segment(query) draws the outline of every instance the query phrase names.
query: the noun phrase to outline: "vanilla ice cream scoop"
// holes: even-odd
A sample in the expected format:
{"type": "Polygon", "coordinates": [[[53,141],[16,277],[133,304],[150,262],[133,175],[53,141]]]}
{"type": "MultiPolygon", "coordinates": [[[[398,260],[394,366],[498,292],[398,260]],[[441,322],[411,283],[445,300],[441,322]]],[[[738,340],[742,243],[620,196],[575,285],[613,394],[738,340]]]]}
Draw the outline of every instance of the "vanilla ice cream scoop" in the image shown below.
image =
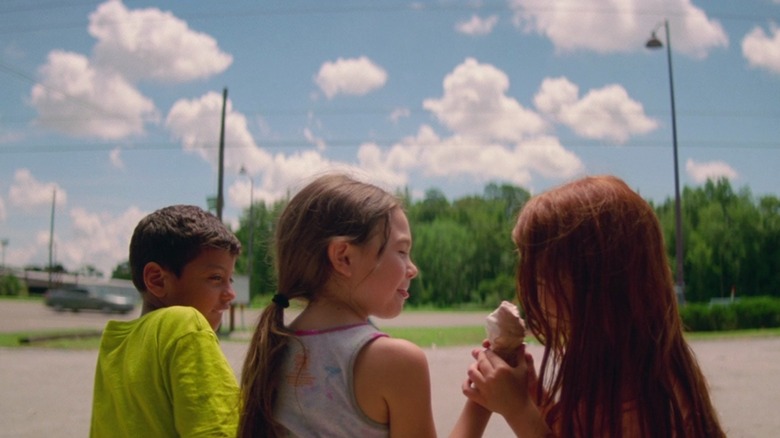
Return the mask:
{"type": "Polygon", "coordinates": [[[502,301],[499,307],[486,317],[486,329],[491,349],[511,365],[516,361],[516,351],[524,341],[525,333],[525,323],[520,316],[517,306],[507,301],[502,301]]]}

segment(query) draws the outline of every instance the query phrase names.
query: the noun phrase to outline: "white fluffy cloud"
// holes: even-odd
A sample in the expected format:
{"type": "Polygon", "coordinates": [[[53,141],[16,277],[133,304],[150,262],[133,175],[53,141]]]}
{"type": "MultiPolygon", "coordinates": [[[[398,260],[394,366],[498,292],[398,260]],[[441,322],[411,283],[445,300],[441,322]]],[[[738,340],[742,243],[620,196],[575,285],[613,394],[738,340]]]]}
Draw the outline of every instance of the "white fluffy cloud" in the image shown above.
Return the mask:
{"type": "Polygon", "coordinates": [[[31,102],[38,112],[38,123],[44,127],[78,137],[95,137],[103,139],[117,139],[143,133],[145,121],[155,121],[160,118],[153,102],[144,96],[121,76],[113,72],[97,69],[92,66],[87,58],[80,54],[56,50],[49,53],[46,64],[39,68],[39,83],[33,86],[31,93],[31,102]]]}
{"type": "Polygon", "coordinates": [[[486,35],[492,32],[493,29],[498,22],[498,16],[494,15],[484,18],[482,18],[477,15],[473,15],[468,21],[463,21],[456,24],[455,29],[460,33],[473,36],[486,35]]]}
{"type": "Polygon", "coordinates": [[[443,138],[430,126],[422,124],[416,135],[407,137],[385,150],[373,143],[362,144],[358,153],[360,167],[374,175],[399,186],[405,184],[412,172],[439,178],[466,177],[478,182],[501,180],[528,186],[534,173],[548,178],[569,178],[582,171],[584,166],[577,156],[564,148],[556,138],[545,134],[548,127],[543,118],[533,111],[525,108],[515,99],[507,95],[509,80],[506,74],[492,65],[482,64],[470,58],[455,68],[443,81],[444,95],[438,99],[426,99],[422,106],[433,113],[453,134],[443,138]]]}
{"type": "Polygon", "coordinates": [[[640,3],[633,0],[610,0],[606,6],[604,0],[583,0],[576,2],[553,2],[538,0],[510,0],[510,7],[514,11],[513,24],[527,32],[534,32],[548,37],[559,51],[587,50],[603,53],[641,51],[651,32],[663,18],[646,12],[670,10],[680,11],[669,17],[670,32],[674,50],[696,57],[705,57],[712,48],[728,47],[728,37],[718,21],[709,19],[701,9],[693,5],[690,0],[646,0],[640,3]]]}
{"type": "Polygon", "coordinates": [[[619,144],[627,142],[631,135],[646,133],[658,127],[657,123],[645,115],[642,104],[631,99],[623,87],[615,84],[598,89],[591,90],[580,99],[578,87],[565,78],[546,78],[534,98],[535,106],[554,120],[569,127],[578,134],[586,138],[608,140],[619,144]]]}
{"type": "Polygon", "coordinates": [[[4,198],[0,198],[0,222],[5,221],[7,214],[4,200],[2,199],[4,198]]]}
{"type": "Polygon", "coordinates": [[[128,256],[128,248],[130,237],[136,225],[145,214],[136,207],[131,207],[116,216],[106,213],[99,213],[89,212],[82,208],[74,208],[69,213],[71,227],[68,235],[58,232],[57,257],[63,265],[75,268],[90,264],[108,276],[119,261],[126,260],[128,256]]]}
{"type": "Polygon", "coordinates": [[[339,58],[334,62],[324,62],[315,78],[315,82],[320,88],[326,97],[330,99],[340,94],[361,96],[383,87],[387,80],[387,74],[385,70],[363,55],[362,57],[349,59],[339,58]]]}
{"type": "Polygon", "coordinates": [[[205,78],[221,73],[229,67],[232,62],[232,56],[221,51],[216,41],[210,36],[190,29],[187,23],[168,12],[164,12],[156,8],[128,10],[122,2],[117,0],[109,0],[98,7],[89,17],[89,33],[98,40],[94,50],[95,64],[118,71],[131,80],[148,79],[169,82],[182,82],[205,78]]]}
{"type": "Polygon", "coordinates": [[[91,59],[85,55],[56,49],[49,53],[46,64],[39,67],[39,82],[32,87],[30,101],[38,112],[37,124],[46,128],[78,137],[93,137],[110,141],[145,133],[145,124],[159,122],[160,115],[153,102],[142,94],[135,86],[136,81],[143,79],[167,82],[180,82],[206,78],[224,71],[232,62],[232,57],[220,51],[215,40],[209,36],[189,29],[186,23],[170,14],[155,8],[128,10],[120,0],[109,0],[99,6],[90,16],[89,33],[97,39],[91,59]]]}
{"type": "MultiPolygon", "coordinates": [[[[228,98],[225,119],[225,147],[224,164],[225,172],[237,175],[242,167],[247,171],[247,177],[238,179],[227,191],[228,200],[235,205],[248,206],[251,188],[253,192],[254,199],[272,202],[286,196],[290,187],[296,186],[304,179],[313,174],[329,169],[337,168],[341,165],[326,158],[317,150],[299,151],[288,155],[280,154],[273,155],[257,145],[248,127],[245,115],[233,109],[231,102],[228,98]],[[248,181],[251,176],[254,186],[248,181]]],[[[222,106],[222,94],[211,92],[196,99],[189,100],[185,99],[177,101],[170,110],[165,123],[175,140],[180,142],[185,151],[196,154],[216,168],[218,164],[220,125],[222,106]]],[[[316,144],[323,141],[309,132],[310,139],[316,144]]]]}
{"type": "MultiPolygon", "coordinates": [[[[174,103],[165,120],[165,124],[175,140],[180,141],[185,151],[196,154],[217,168],[219,158],[219,146],[223,100],[222,93],[210,92],[196,99],[183,99],[174,103]]],[[[224,167],[229,171],[237,173],[243,165],[251,174],[269,164],[272,156],[257,146],[248,128],[246,116],[233,110],[231,102],[228,98],[225,114],[225,144],[224,167]]]]}
{"type": "Polygon", "coordinates": [[[433,113],[437,119],[456,134],[486,140],[507,141],[516,142],[528,136],[543,133],[547,127],[543,119],[536,113],[523,107],[517,100],[506,95],[510,85],[508,76],[504,72],[489,64],[481,64],[473,58],[468,58],[445,77],[443,84],[444,94],[440,99],[426,99],[422,106],[433,113]]]}
{"type": "Polygon", "coordinates": [[[780,74],[780,30],[777,25],[772,24],[770,28],[770,34],[768,34],[760,27],[755,27],[746,35],[742,41],[742,52],[751,67],[766,69],[776,74],[780,74]]]}
{"type": "Polygon", "coordinates": [[[408,184],[409,180],[408,175],[415,163],[404,160],[404,156],[411,158],[412,154],[408,154],[403,150],[392,150],[388,153],[384,153],[380,147],[374,143],[367,143],[360,146],[358,153],[358,160],[360,168],[364,171],[372,175],[372,178],[392,188],[398,188],[403,187],[408,184]],[[400,153],[402,156],[396,156],[400,153]]]}
{"type": "Polygon", "coordinates": [[[532,173],[554,178],[565,178],[570,177],[582,171],[583,165],[577,156],[561,146],[557,139],[546,136],[519,142],[512,147],[495,142],[478,142],[474,139],[457,135],[447,138],[440,138],[431,127],[423,125],[415,136],[407,137],[383,153],[375,144],[363,144],[359,152],[361,167],[374,174],[381,175],[384,179],[397,182],[399,185],[406,182],[406,176],[411,172],[419,171],[428,176],[441,177],[456,177],[465,176],[480,182],[499,180],[509,181],[519,185],[528,185],[531,181],[532,173]]]}
{"type": "Polygon", "coordinates": [[[686,163],[686,171],[697,184],[705,183],[709,179],[716,180],[721,178],[725,178],[733,182],[735,180],[739,177],[739,173],[728,164],[722,161],[697,162],[689,158],[686,163]]]}
{"type": "Polygon", "coordinates": [[[37,180],[28,169],[23,168],[16,170],[13,182],[9,190],[9,201],[11,206],[26,211],[30,211],[43,206],[50,207],[54,198],[57,206],[65,205],[67,201],[67,192],[56,183],[44,183],[37,180]]]}

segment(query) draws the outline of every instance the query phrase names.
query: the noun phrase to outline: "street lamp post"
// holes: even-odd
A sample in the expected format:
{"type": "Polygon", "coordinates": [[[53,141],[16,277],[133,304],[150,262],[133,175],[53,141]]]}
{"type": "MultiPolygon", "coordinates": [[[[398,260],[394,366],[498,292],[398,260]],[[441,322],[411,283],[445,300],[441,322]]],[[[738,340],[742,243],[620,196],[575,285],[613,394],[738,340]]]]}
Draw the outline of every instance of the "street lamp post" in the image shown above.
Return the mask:
{"type": "MultiPolygon", "coordinates": [[[[663,23],[665,30],[665,34],[670,92],[673,146],[675,193],[675,222],[676,256],[676,279],[675,284],[676,292],[681,304],[685,304],[685,288],[683,268],[683,243],[682,220],[680,190],[679,177],[678,150],[674,88],[671,49],[671,43],[668,19],[665,19],[663,23]]],[[[646,47],[650,49],[658,49],[665,46],[656,36],[656,31],[653,31],[651,37],[646,43],[646,47]]]]}

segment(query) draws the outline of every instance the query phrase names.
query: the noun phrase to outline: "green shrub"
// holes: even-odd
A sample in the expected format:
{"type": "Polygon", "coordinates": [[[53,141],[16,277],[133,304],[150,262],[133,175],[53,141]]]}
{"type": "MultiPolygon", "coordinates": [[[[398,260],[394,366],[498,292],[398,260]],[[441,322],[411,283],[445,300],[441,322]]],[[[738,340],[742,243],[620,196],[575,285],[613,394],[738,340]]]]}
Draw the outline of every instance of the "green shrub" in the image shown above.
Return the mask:
{"type": "Polygon", "coordinates": [[[737,318],[739,327],[750,328],[763,328],[780,327],[780,300],[768,297],[757,297],[742,300],[735,302],[732,307],[734,308],[737,318]]]}
{"type": "Polygon", "coordinates": [[[735,330],[739,328],[737,322],[738,321],[734,305],[730,304],[715,304],[710,306],[709,305],[710,317],[713,329],[714,330],[735,330]]]}
{"type": "Polygon", "coordinates": [[[690,303],[680,308],[680,313],[683,323],[684,328],[688,331],[710,331],[714,330],[710,320],[708,306],[704,304],[696,303],[690,303]]]}
{"type": "Polygon", "coordinates": [[[28,290],[25,283],[20,280],[20,279],[13,275],[4,275],[0,277],[0,296],[28,296],[28,290]]]}
{"type": "Polygon", "coordinates": [[[689,331],[712,331],[746,329],[769,328],[780,327],[780,299],[769,297],[746,297],[733,302],[705,304],[697,303],[690,303],[680,308],[680,313],[685,329],[689,331]]]}

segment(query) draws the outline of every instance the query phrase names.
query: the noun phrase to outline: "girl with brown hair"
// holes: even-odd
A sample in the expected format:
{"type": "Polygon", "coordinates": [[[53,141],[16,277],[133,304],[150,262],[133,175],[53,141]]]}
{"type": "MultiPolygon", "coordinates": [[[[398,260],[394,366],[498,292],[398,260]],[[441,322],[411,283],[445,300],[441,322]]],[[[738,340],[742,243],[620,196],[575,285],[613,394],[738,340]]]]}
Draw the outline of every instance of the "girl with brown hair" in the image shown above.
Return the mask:
{"type": "Polygon", "coordinates": [[[385,437],[434,437],[435,433],[432,412],[428,364],[423,350],[408,341],[388,337],[370,323],[369,317],[392,318],[400,313],[409,294],[409,284],[418,271],[411,259],[412,235],[399,199],[377,187],[339,173],[316,178],[292,198],[277,221],[275,249],[279,288],[271,303],[262,313],[249,347],[241,378],[242,406],[238,437],[336,436],[385,437]],[[305,301],[305,308],[287,326],[284,322],[284,310],[293,299],[305,301]]]}

